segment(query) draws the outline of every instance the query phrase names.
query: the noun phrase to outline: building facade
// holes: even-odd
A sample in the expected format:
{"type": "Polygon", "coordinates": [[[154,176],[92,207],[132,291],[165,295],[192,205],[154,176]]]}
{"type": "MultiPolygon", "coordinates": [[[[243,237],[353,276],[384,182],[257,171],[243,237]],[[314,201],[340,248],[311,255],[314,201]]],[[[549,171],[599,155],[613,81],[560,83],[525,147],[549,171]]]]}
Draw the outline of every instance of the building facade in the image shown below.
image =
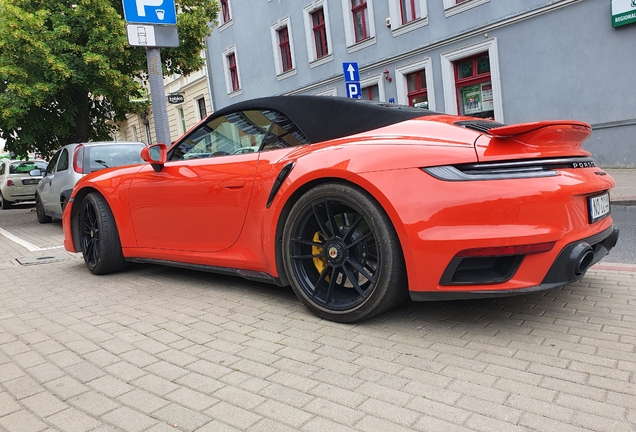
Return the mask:
{"type": "Polygon", "coordinates": [[[577,119],[593,124],[593,135],[584,145],[603,167],[636,167],[636,99],[631,94],[636,64],[632,44],[636,39],[636,24],[613,28],[609,0],[249,0],[219,0],[222,8],[218,26],[207,40],[207,54],[213,106],[218,109],[239,101],[264,96],[286,94],[346,95],[343,62],[356,62],[359,66],[362,98],[412,105],[441,112],[488,118],[508,124],[549,119],[577,119]]]}

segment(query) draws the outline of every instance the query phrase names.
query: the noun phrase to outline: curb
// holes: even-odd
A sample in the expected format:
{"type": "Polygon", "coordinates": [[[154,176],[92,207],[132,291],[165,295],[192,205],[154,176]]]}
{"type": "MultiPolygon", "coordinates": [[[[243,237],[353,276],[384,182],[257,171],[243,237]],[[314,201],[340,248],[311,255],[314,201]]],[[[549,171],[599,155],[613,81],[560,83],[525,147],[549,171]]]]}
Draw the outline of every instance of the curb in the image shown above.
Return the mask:
{"type": "Polygon", "coordinates": [[[632,272],[636,273],[636,265],[630,264],[618,263],[614,263],[608,262],[606,263],[599,263],[592,266],[589,270],[602,270],[611,271],[628,272],[632,272]]]}
{"type": "Polygon", "coordinates": [[[614,199],[610,199],[610,201],[611,205],[616,206],[636,206],[636,198],[632,198],[630,197],[628,198],[614,199]]]}

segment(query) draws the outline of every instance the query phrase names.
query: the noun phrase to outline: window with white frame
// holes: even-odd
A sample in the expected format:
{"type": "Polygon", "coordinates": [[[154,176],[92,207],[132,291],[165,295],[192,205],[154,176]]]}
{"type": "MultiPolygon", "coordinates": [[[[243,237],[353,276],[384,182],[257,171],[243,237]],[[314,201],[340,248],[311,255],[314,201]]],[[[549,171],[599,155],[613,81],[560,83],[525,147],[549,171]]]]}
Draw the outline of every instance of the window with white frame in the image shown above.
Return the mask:
{"type": "Polygon", "coordinates": [[[421,60],[396,68],[395,71],[397,95],[397,103],[403,105],[407,105],[435,110],[435,95],[433,86],[432,65],[431,59],[427,57],[421,60]]]}
{"type": "Polygon", "coordinates": [[[220,7],[219,18],[220,25],[219,30],[221,31],[228,27],[232,24],[232,12],[230,4],[230,0],[219,0],[220,7]]]}
{"type": "Polygon", "coordinates": [[[367,47],[376,43],[375,38],[375,28],[373,6],[373,0],[341,0],[343,10],[345,33],[345,38],[348,52],[350,53],[367,47]]]}
{"type": "Polygon", "coordinates": [[[478,6],[489,2],[491,0],[443,0],[444,6],[445,16],[448,17],[460,13],[478,6]]]}
{"type": "Polygon", "coordinates": [[[237,53],[236,46],[233,46],[223,51],[222,55],[224,67],[224,71],[227,94],[231,97],[241,94],[240,76],[240,72],[237,53]]]}
{"type": "Polygon", "coordinates": [[[187,127],[185,117],[184,111],[183,107],[178,107],[177,110],[180,129],[181,134],[183,134],[187,131],[187,127]]]}
{"type": "Polygon", "coordinates": [[[286,17],[271,25],[271,34],[276,73],[279,80],[295,74],[295,61],[293,41],[291,25],[289,17],[286,17]]]}
{"type": "Polygon", "coordinates": [[[206,98],[202,97],[196,100],[196,106],[198,115],[198,119],[201,120],[207,117],[207,112],[205,99],[206,98]]]}
{"type": "Polygon", "coordinates": [[[331,36],[328,9],[328,3],[323,0],[314,0],[312,3],[304,7],[303,11],[308,55],[311,68],[333,60],[331,36]]]}
{"type": "Polygon", "coordinates": [[[361,98],[367,100],[371,100],[384,102],[386,101],[383,74],[380,74],[361,79],[361,98]]]}
{"type": "Polygon", "coordinates": [[[501,93],[501,84],[498,59],[497,39],[493,38],[489,40],[458,49],[441,55],[442,76],[444,88],[445,112],[451,114],[460,114],[492,118],[500,123],[504,123],[501,93]]]}
{"type": "Polygon", "coordinates": [[[427,0],[389,0],[390,26],[392,33],[394,37],[408,32],[424,26],[428,24],[427,5],[427,0]]]}

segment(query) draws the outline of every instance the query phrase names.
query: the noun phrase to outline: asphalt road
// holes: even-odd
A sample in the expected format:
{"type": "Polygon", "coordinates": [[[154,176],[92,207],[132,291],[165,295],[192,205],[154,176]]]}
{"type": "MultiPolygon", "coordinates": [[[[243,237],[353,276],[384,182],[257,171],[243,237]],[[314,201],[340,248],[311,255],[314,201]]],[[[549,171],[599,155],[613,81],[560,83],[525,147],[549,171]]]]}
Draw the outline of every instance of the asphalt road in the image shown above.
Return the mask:
{"type": "Polygon", "coordinates": [[[612,206],[612,217],[616,226],[620,227],[620,236],[617,245],[602,262],[607,262],[629,264],[636,264],[636,206],[612,206]]]}

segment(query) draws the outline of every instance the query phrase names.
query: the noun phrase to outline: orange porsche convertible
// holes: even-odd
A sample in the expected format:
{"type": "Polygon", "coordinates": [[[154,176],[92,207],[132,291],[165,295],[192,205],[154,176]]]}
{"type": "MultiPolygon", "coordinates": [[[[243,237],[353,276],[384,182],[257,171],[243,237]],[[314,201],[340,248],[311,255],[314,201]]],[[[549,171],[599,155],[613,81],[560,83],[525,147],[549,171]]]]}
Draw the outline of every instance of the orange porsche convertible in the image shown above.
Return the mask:
{"type": "Polygon", "coordinates": [[[88,269],[96,275],[123,270],[129,261],[188,267],[291,286],[302,302],[317,315],[334,321],[353,322],[384,312],[409,296],[414,300],[442,300],[518,294],[562,286],[582,278],[588,268],[610,252],[619,237],[610,215],[609,191],[615,184],[581,146],[591,133],[590,125],[575,121],[551,121],[506,125],[483,119],[446,115],[415,108],[337,98],[305,96],[280,96],[242,102],[215,112],[169,147],[159,143],[143,149],[142,158],[147,164],[102,170],[79,180],[63,216],[66,250],[82,252],[88,269]]]}

